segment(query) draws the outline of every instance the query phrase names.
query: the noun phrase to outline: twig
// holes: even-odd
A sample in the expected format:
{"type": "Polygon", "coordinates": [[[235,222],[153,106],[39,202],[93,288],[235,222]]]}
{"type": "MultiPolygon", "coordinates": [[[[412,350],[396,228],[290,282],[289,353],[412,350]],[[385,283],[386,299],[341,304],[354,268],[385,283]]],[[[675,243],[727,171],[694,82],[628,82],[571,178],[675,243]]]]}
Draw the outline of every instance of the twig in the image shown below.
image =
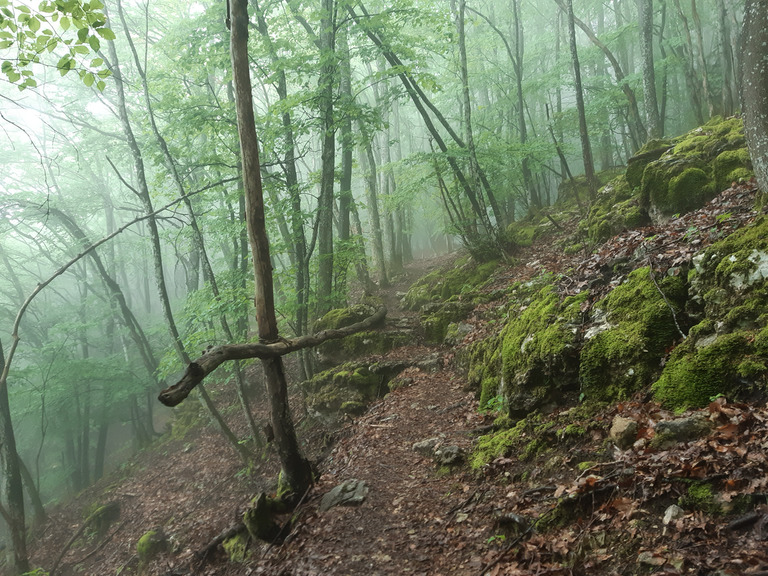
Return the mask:
{"type": "Polygon", "coordinates": [[[649,275],[659,293],[662,297],[667,306],[671,312],[676,327],[683,340],[687,339],[686,335],[682,331],[678,322],[676,313],[673,307],[660,287],[655,278],[653,270],[653,264],[651,256],[649,254],[648,258],[649,266],[649,275]]]}
{"type": "Polygon", "coordinates": [[[461,510],[466,506],[474,499],[478,492],[479,488],[473,491],[469,497],[459,504],[455,506],[450,510],[449,509],[448,515],[451,516],[461,510]]]}
{"type": "Polygon", "coordinates": [[[121,523],[113,532],[106,537],[104,539],[97,547],[85,556],[71,564],[72,567],[76,566],[83,563],[94,555],[102,549],[117,533],[119,531],[123,528],[125,524],[121,523]]]}

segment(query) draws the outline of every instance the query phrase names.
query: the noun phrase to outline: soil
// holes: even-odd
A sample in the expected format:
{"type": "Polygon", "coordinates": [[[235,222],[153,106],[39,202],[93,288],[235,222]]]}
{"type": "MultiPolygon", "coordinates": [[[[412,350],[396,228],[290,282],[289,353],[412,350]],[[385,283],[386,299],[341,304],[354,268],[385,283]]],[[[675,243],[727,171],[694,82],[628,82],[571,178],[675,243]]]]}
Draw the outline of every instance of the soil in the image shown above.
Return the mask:
{"type": "MultiPolygon", "coordinates": [[[[139,570],[135,544],[144,532],[157,527],[169,537],[169,550],[144,570],[144,574],[268,575],[340,575],[647,574],[655,571],[676,574],[763,574],[768,559],[761,547],[763,515],[741,528],[726,530],[732,518],[713,518],[700,511],[689,512],[669,526],[660,522],[667,506],[677,501],[683,488],[673,478],[684,461],[701,479],[726,477],[740,469],[747,484],[733,484],[730,495],[762,494],[768,470],[762,448],[768,413],[763,406],[720,405],[716,415],[735,426],[725,437],[632,459],[607,449],[605,439],[613,415],[630,414],[647,423],[670,415],[643,399],[606,409],[583,424],[587,433],[571,441],[555,437],[545,460],[523,461],[514,455],[496,461],[478,473],[465,466],[443,467],[413,450],[413,444],[436,436],[441,444],[458,446],[468,455],[477,436],[488,431],[493,416],[479,412],[476,397],[455,361],[455,348],[414,343],[391,352],[387,357],[413,360],[437,354],[443,366],[432,372],[410,367],[400,378],[406,383],[373,404],[365,414],[332,433],[311,425],[302,415],[301,397],[294,392],[293,406],[306,452],[316,460],[320,474],[315,485],[295,513],[293,531],[282,546],[250,542],[248,562],[232,563],[218,546],[203,558],[199,554],[215,537],[238,522],[255,493],[274,491],[278,467],[274,453],[268,450],[263,461],[247,470],[212,427],[203,425],[182,440],[164,440],[141,453],[120,471],[54,510],[32,544],[33,564],[50,570],[95,503],[120,502],[122,515],[102,536],[86,532],[65,552],[57,574],[132,574],[139,570]],[[363,505],[317,510],[321,497],[333,487],[350,478],[364,481],[370,490],[363,505]],[[542,534],[533,528],[538,520],[552,514],[563,496],[587,506],[565,524],[542,534]],[[576,466],[588,456],[596,460],[591,467],[576,466]]],[[[563,274],[562,293],[578,290],[612,262],[648,259],[660,270],[678,265],[716,237],[753,219],[754,185],[733,187],[702,210],[661,227],[623,233],[592,254],[563,255],[549,237],[516,254],[515,263],[501,267],[486,288],[490,293],[545,270],[563,274]]],[[[382,296],[390,311],[388,322],[416,322],[416,314],[399,309],[397,296],[416,279],[453,257],[414,262],[382,296]]],[[[467,342],[496,330],[483,322],[488,307],[504,306],[501,300],[480,306],[467,320],[475,326],[467,342]]],[[[237,404],[232,391],[219,390],[216,402],[237,404]]],[[[257,418],[266,422],[266,409],[262,401],[257,418]]],[[[572,230],[578,221],[559,224],[572,230]]],[[[227,417],[236,420],[234,408],[227,417]]]]}

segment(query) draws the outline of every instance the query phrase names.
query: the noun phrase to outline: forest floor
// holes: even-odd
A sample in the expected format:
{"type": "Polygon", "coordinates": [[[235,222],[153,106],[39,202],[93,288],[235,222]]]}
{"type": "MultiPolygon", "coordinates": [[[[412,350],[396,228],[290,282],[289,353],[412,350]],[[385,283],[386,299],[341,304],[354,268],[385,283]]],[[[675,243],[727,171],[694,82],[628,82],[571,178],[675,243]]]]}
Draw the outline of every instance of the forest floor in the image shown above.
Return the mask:
{"type": "MultiPolygon", "coordinates": [[[[751,515],[710,511],[703,507],[664,518],[670,507],[683,495],[678,481],[684,468],[689,479],[740,479],[720,494],[724,505],[746,495],[764,499],[768,489],[768,411],[765,404],[735,405],[719,400],[701,412],[719,425],[711,436],[664,450],[617,451],[606,439],[612,419],[619,413],[643,423],[639,435],[651,435],[652,423],[673,416],[641,396],[579,422],[575,407],[561,407],[545,417],[553,422],[567,414],[587,433],[572,438],[554,431],[546,458],[526,461],[520,454],[498,459],[476,472],[465,466],[448,468],[413,450],[414,443],[431,438],[471,453],[474,440],[490,426],[494,416],[479,412],[475,392],[467,389],[466,378],[454,361],[456,348],[424,345],[418,341],[389,353],[388,358],[416,359],[438,355],[440,367],[433,371],[410,368],[399,378],[408,384],[392,391],[333,435],[332,448],[327,448],[328,435],[322,430],[300,426],[308,455],[318,459],[319,479],[296,513],[293,532],[281,547],[251,542],[246,563],[230,563],[220,546],[201,558],[200,552],[219,534],[238,521],[256,492],[273,489],[278,467],[273,452],[260,466],[247,471],[215,431],[203,426],[181,440],[168,439],[144,451],[121,470],[52,512],[33,545],[33,563],[49,570],[95,505],[119,500],[122,516],[102,533],[80,536],[64,555],[57,574],[124,574],[138,571],[136,542],[148,529],[159,528],[170,538],[170,550],[144,570],[144,574],[268,575],[531,575],[698,574],[705,575],[768,574],[768,558],[762,538],[768,537],[768,515],[759,507],[751,515]],[[322,495],[350,478],[366,482],[369,494],[361,505],[318,510],[322,495]],[[557,518],[564,498],[573,503],[569,519],[557,518]]],[[[501,266],[486,289],[490,292],[545,271],[567,275],[576,291],[613,261],[643,257],[662,270],[688,260],[703,246],[756,218],[752,185],[733,187],[700,210],[662,226],[624,232],[593,253],[564,256],[547,237],[515,255],[516,265],[501,266]]],[[[397,309],[396,293],[448,258],[412,263],[403,277],[384,294],[391,320],[416,322],[416,314],[397,309]]],[[[502,299],[480,306],[466,321],[474,327],[464,344],[498,330],[486,322],[488,308],[505,306],[502,299]]],[[[300,396],[295,393],[295,413],[301,413],[300,396]]],[[[559,224],[573,230],[576,220],[559,224]]],[[[265,406],[260,407],[259,419],[266,420],[265,406]]]]}

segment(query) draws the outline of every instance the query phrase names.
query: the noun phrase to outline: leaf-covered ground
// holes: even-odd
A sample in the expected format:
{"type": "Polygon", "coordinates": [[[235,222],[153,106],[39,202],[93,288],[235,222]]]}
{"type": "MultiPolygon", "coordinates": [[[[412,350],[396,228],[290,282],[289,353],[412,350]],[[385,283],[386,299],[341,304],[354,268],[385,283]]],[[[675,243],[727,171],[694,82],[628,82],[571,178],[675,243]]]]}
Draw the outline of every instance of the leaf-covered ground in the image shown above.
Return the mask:
{"type": "MultiPolygon", "coordinates": [[[[439,355],[435,371],[410,368],[399,379],[404,385],[377,402],[363,416],[347,422],[328,449],[329,437],[317,428],[301,427],[308,452],[319,459],[320,478],[297,512],[294,531],[282,547],[251,542],[246,563],[230,563],[219,546],[200,554],[217,535],[238,521],[255,492],[273,487],[277,469],[273,454],[257,469],[247,472],[214,431],[205,427],[184,440],[169,440],[140,454],[131,465],[55,511],[33,546],[35,564],[49,570],[94,503],[121,502],[122,516],[103,536],[81,537],[64,557],[58,574],[124,574],[137,572],[136,542],[145,531],[160,526],[170,538],[171,548],[144,571],[148,574],[275,575],[441,575],[698,574],[707,575],[768,574],[766,486],[768,477],[768,409],[762,401],[747,406],[718,399],[699,413],[713,427],[710,434],[689,442],[656,446],[654,423],[679,417],[642,398],[582,415],[578,406],[561,408],[542,418],[537,430],[522,431],[543,441],[534,451],[499,458],[479,470],[441,467],[413,450],[413,443],[436,436],[443,445],[456,445],[469,453],[477,436],[488,430],[494,416],[479,413],[477,402],[455,361],[457,349],[413,344],[393,351],[389,357],[410,359],[439,355]],[[323,493],[347,479],[365,480],[370,491],[360,507],[337,507],[320,514],[318,505],[323,493]],[[624,452],[608,440],[610,425],[617,414],[638,423],[637,443],[624,452]]],[[[661,271],[688,261],[698,250],[755,218],[753,184],[733,186],[702,209],[658,227],[628,231],[610,240],[593,254],[563,255],[548,237],[517,255],[518,264],[500,268],[486,289],[491,292],[547,270],[561,275],[560,291],[571,294],[619,264],[626,270],[649,264],[661,271]]],[[[502,299],[479,306],[467,321],[474,327],[465,344],[499,329],[485,321],[502,299]]],[[[410,276],[392,289],[387,299],[392,308],[395,293],[436,263],[421,262],[411,268],[410,276]]],[[[393,317],[413,318],[406,313],[393,310],[393,317]]],[[[294,413],[302,413],[298,396],[294,413]]],[[[559,224],[572,229],[577,221],[559,224]]]]}

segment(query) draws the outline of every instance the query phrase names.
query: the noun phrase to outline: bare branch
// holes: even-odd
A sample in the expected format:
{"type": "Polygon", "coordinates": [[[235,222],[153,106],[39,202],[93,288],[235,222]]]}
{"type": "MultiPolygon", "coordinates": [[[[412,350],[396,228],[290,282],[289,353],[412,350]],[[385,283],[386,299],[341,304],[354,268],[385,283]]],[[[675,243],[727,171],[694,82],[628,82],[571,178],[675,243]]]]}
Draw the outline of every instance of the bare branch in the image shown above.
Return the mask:
{"type": "Polygon", "coordinates": [[[325,330],[313,335],[308,335],[288,340],[282,339],[273,343],[252,343],[223,345],[212,348],[193,362],[189,364],[184,374],[178,382],[160,393],[158,400],[165,405],[172,407],[182,402],[196,386],[202,382],[206,377],[226,361],[256,358],[264,359],[285,355],[303,349],[316,346],[328,340],[343,338],[361,331],[375,326],[384,320],[387,312],[386,307],[381,307],[371,316],[360,322],[343,328],[325,330]]]}

